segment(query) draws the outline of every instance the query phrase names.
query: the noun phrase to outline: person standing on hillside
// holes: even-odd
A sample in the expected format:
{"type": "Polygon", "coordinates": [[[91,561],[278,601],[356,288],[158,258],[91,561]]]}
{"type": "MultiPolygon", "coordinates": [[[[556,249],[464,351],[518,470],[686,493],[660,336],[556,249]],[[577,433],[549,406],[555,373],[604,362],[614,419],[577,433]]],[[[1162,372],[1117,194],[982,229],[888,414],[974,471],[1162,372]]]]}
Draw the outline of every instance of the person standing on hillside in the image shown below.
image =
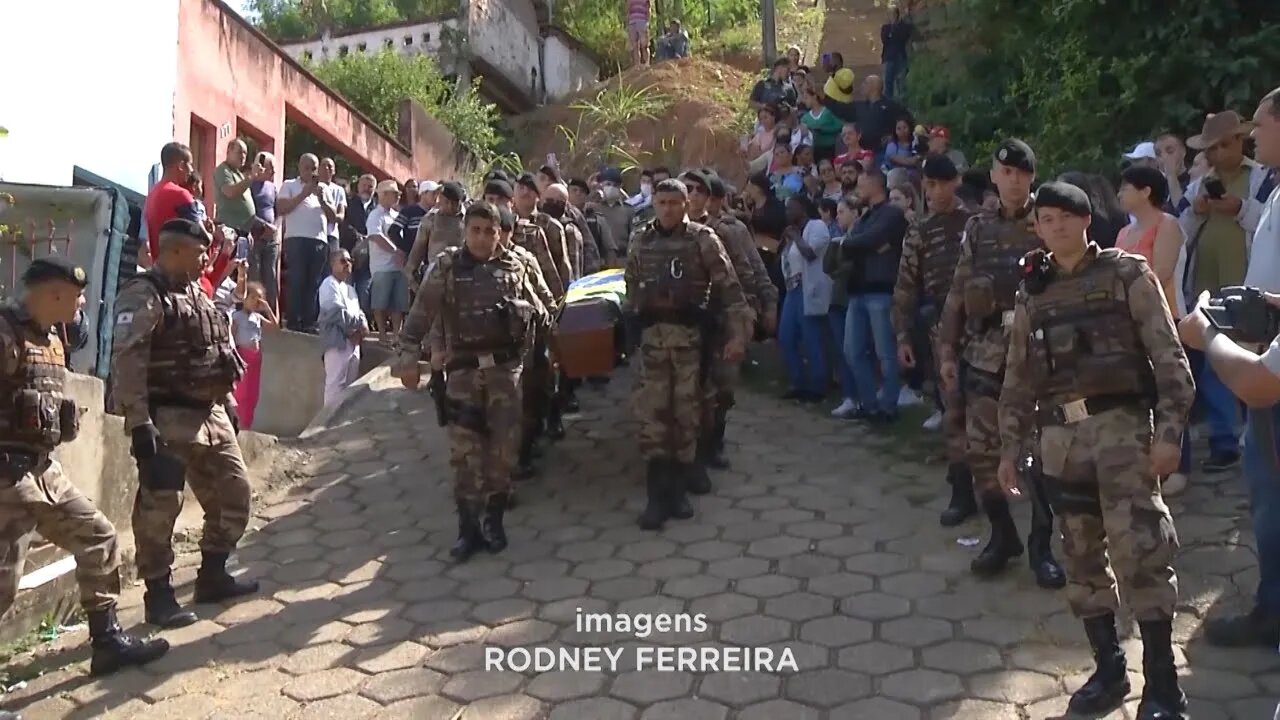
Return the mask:
{"type": "Polygon", "coordinates": [[[914,35],[914,25],[908,20],[903,18],[899,7],[895,4],[891,6],[891,19],[881,27],[882,55],[882,68],[885,86],[885,95],[891,99],[899,95],[908,70],[908,46],[914,35]]]}
{"type": "Polygon", "coordinates": [[[650,60],[649,33],[650,0],[625,0],[625,17],[627,33],[631,46],[633,65],[647,65],[650,60]]]}

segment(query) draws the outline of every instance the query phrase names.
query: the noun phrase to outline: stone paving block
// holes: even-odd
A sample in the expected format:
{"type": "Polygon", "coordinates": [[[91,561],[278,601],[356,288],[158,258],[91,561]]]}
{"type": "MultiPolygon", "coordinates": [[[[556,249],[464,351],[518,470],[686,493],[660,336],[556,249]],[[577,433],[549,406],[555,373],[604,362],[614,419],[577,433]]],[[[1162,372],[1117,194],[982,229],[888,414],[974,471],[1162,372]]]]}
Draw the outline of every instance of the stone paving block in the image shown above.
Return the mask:
{"type": "Polygon", "coordinates": [[[459,597],[478,602],[507,598],[514,596],[519,592],[522,586],[522,582],[503,577],[474,581],[463,584],[456,593],[459,597]]]}
{"type": "Polygon", "coordinates": [[[430,696],[428,697],[417,697],[400,701],[383,708],[374,715],[372,720],[456,720],[461,709],[459,705],[448,699],[440,696],[430,696]]]}
{"type": "Polygon", "coordinates": [[[974,592],[955,592],[918,599],[915,604],[917,611],[925,615],[954,621],[980,617],[988,611],[989,600],[974,592]]]}
{"type": "Polygon", "coordinates": [[[870,678],[866,675],[835,669],[824,669],[800,673],[787,678],[786,683],[786,696],[798,702],[817,707],[828,708],[844,704],[869,695],[872,687],[870,678]]]}
{"type": "Polygon", "coordinates": [[[361,624],[353,628],[343,639],[344,643],[357,647],[365,647],[412,639],[416,631],[415,625],[406,619],[398,618],[387,618],[379,621],[361,624]]]}
{"type": "Polygon", "coordinates": [[[725,720],[728,713],[728,708],[719,704],[699,699],[681,699],[662,702],[649,707],[641,714],[641,720],[725,720]]]}
{"type": "Polygon", "coordinates": [[[809,579],[829,576],[839,571],[840,565],[839,561],[829,557],[811,553],[806,553],[783,558],[778,561],[778,573],[797,578],[805,578],[809,579]]]}
{"type": "Polygon", "coordinates": [[[584,595],[589,585],[587,581],[575,578],[549,578],[544,580],[534,580],[526,583],[521,591],[524,596],[537,602],[549,602],[584,595]]]}
{"type": "Polygon", "coordinates": [[[404,582],[394,589],[392,597],[407,604],[412,604],[433,599],[442,598],[456,594],[460,584],[457,580],[441,577],[435,577],[404,582]]]}
{"type": "Polygon", "coordinates": [[[660,701],[687,696],[693,684],[693,678],[689,673],[679,672],[660,672],[653,669],[644,671],[623,673],[613,681],[609,694],[619,699],[644,707],[660,701]]]}
{"type": "Polygon", "coordinates": [[[932,716],[951,720],[1021,720],[1021,716],[1016,705],[973,699],[967,699],[944,705],[934,711],[932,716]]]}
{"type": "Polygon", "coordinates": [[[419,666],[430,652],[426,647],[410,642],[402,642],[387,645],[367,647],[358,651],[349,663],[366,673],[375,674],[419,666]]]}
{"type": "Polygon", "coordinates": [[[908,615],[911,609],[910,601],[903,598],[885,594],[881,592],[867,592],[843,598],[839,603],[840,611],[845,614],[862,619],[873,621],[887,620],[908,615]]]}
{"type": "Polygon", "coordinates": [[[570,567],[570,563],[564,560],[550,559],[542,559],[513,566],[509,574],[512,578],[529,581],[552,577],[562,577],[568,574],[570,567]]]}
{"type": "Polygon", "coordinates": [[[872,641],[855,645],[841,649],[838,655],[838,665],[843,668],[873,675],[883,675],[911,667],[915,664],[913,653],[910,649],[877,641],[872,641]]]}
{"type": "Polygon", "coordinates": [[[492,629],[487,637],[486,644],[504,647],[528,647],[549,641],[559,629],[556,625],[542,620],[526,619],[505,624],[492,629]]]}
{"type": "Polygon", "coordinates": [[[282,694],[300,702],[308,703],[353,692],[368,678],[364,675],[348,668],[335,668],[301,676],[292,680],[282,688],[282,694]]]}
{"type": "Polygon", "coordinates": [[[757,613],[759,606],[759,599],[734,593],[721,593],[714,595],[703,597],[692,601],[689,606],[689,612],[693,614],[703,614],[710,623],[720,623],[740,616],[757,613]]]}
{"type": "Polygon", "coordinates": [[[878,697],[858,701],[840,706],[832,710],[827,720],[920,720],[921,716],[920,711],[912,706],[883,698],[878,697]]]}
{"type": "Polygon", "coordinates": [[[634,573],[635,567],[633,563],[626,560],[607,558],[578,564],[572,572],[573,576],[582,578],[591,581],[604,580],[627,576],[634,573]]]}
{"type": "Polygon", "coordinates": [[[706,674],[702,679],[698,691],[700,696],[735,707],[739,707],[777,697],[780,691],[781,680],[777,675],[757,672],[719,672],[706,674]]]}
{"type": "MultiPolygon", "coordinates": [[[[777,575],[763,575],[756,577],[751,577],[739,580],[735,582],[737,592],[759,598],[772,598],[792,592],[799,588],[801,584],[798,579],[777,575]]],[[[709,581],[727,582],[709,577],[709,581]]]]}
{"type": "Polygon", "coordinates": [[[928,667],[939,670],[964,674],[988,670],[1002,666],[1003,662],[1000,653],[994,646],[970,641],[950,641],[924,650],[922,654],[923,664],[928,667]]]}
{"type": "Polygon", "coordinates": [[[928,705],[939,703],[956,698],[964,694],[964,689],[957,675],[930,670],[914,669],[893,674],[883,678],[880,682],[880,691],[885,697],[906,702],[928,705]]]}
{"type": "Polygon", "coordinates": [[[807,585],[808,590],[814,593],[840,598],[869,591],[874,587],[874,581],[870,576],[840,572],[821,577],[809,578],[807,585]]]}
{"type": "Polygon", "coordinates": [[[1182,678],[1182,689],[1190,696],[1203,699],[1216,700],[1235,700],[1244,699],[1259,693],[1258,685],[1246,675],[1237,672],[1223,671],[1197,667],[1194,672],[1182,678]]]}
{"type": "Polygon", "coordinates": [[[850,556],[844,560],[844,568],[850,571],[878,577],[884,577],[904,571],[909,567],[910,563],[905,556],[897,554],[878,552],[870,552],[850,556]]]}
{"type": "Polygon", "coordinates": [[[757,615],[756,616],[744,617],[728,621],[720,626],[720,639],[726,643],[744,646],[757,646],[790,638],[793,633],[792,623],[781,619],[757,615]]]}
{"type": "Polygon", "coordinates": [[[424,667],[412,667],[377,674],[363,685],[360,694],[384,705],[391,705],[402,700],[436,693],[443,685],[446,679],[442,674],[424,667]]]}
{"type": "Polygon", "coordinates": [[[787,536],[783,535],[754,541],[748,546],[746,551],[749,555],[769,559],[778,559],[790,557],[799,553],[803,553],[809,551],[809,540],[804,538],[787,536]]]}
{"type": "Polygon", "coordinates": [[[842,647],[870,640],[873,634],[873,624],[857,619],[837,616],[808,621],[801,625],[799,636],[803,640],[830,647],[842,647]]]}
{"type": "Polygon", "coordinates": [[[639,563],[654,561],[669,558],[678,554],[678,547],[676,543],[663,539],[657,540],[647,540],[629,543],[623,546],[618,552],[618,556],[623,559],[639,563]]]}
{"type": "Polygon", "coordinates": [[[539,608],[534,602],[521,598],[506,598],[479,604],[472,609],[470,617],[491,626],[502,625],[513,621],[532,618],[539,608]]]}
{"type": "Polygon", "coordinates": [[[537,720],[543,711],[543,704],[537,700],[526,695],[515,694],[485,698],[468,706],[459,720],[537,720]]]}
{"type": "Polygon", "coordinates": [[[758,558],[736,557],[712,561],[708,565],[707,570],[711,575],[731,580],[740,580],[766,574],[769,570],[769,562],[758,558]]]}
{"type": "Polygon", "coordinates": [[[1000,702],[1006,704],[1012,703],[1020,705],[1024,705],[1050,698],[1062,692],[1062,686],[1058,679],[1042,673],[1013,670],[1002,670],[973,676],[968,680],[971,697],[1000,702]]]}
{"type": "Polygon", "coordinates": [[[945,591],[947,584],[945,578],[938,574],[918,572],[910,572],[883,578],[880,584],[881,590],[887,594],[910,599],[918,599],[937,595],[945,591]]]}
{"type": "Polygon", "coordinates": [[[1026,641],[1034,631],[1034,625],[1028,622],[1009,618],[980,618],[964,621],[961,626],[961,634],[965,637],[1003,647],[1016,645],[1026,641]]]}
{"type": "Polygon", "coordinates": [[[835,606],[835,601],[831,598],[811,593],[800,592],[786,595],[768,600],[765,604],[765,613],[772,616],[794,621],[803,621],[832,614],[835,606]]]}
{"type": "Polygon", "coordinates": [[[738,523],[725,526],[720,535],[720,539],[731,542],[748,542],[775,537],[781,533],[781,526],[775,523],[756,521],[738,523]]]}
{"type": "Polygon", "coordinates": [[[596,672],[555,671],[540,674],[529,683],[525,690],[528,695],[545,701],[556,702],[591,696],[601,693],[609,679],[604,673],[596,672]]]}
{"type": "Polygon", "coordinates": [[[556,706],[547,720],[580,720],[585,717],[594,720],[634,720],[639,712],[635,707],[611,698],[596,698],[577,700],[562,704],[556,706]]]}
{"type": "Polygon", "coordinates": [[[643,563],[636,568],[636,574],[640,576],[660,580],[667,580],[695,576],[701,569],[702,565],[700,561],[686,558],[664,558],[643,563]]]}
{"type": "Polygon", "coordinates": [[[472,670],[453,675],[445,684],[441,690],[442,694],[462,703],[469,703],[482,698],[510,693],[516,690],[524,680],[523,675],[513,672],[500,672],[481,670],[472,670]]]}
{"type": "Polygon", "coordinates": [[[741,543],[728,542],[721,540],[709,540],[690,545],[682,549],[682,554],[687,557],[708,562],[741,557],[745,550],[745,545],[741,543]]]}
{"type": "Polygon", "coordinates": [[[923,647],[935,644],[951,638],[954,630],[949,622],[927,618],[904,618],[883,623],[880,628],[881,637],[888,642],[908,647],[923,647]]]}
{"type": "Polygon", "coordinates": [[[297,720],[365,720],[381,710],[380,706],[368,699],[354,695],[344,695],[326,699],[306,706],[297,716],[297,720]]]}
{"type": "Polygon", "coordinates": [[[771,700],[766,702],[753,705],[745,709],[736,716],[741,720],[772,720],[776,718],[786,718],[790,720],[818,720],[819,712],[810,707],[785,700],[771,700]]]}
{"type": "Polygon", "coordinates": [[[484,668],[484,646],[477,644],[464,644],[450,647],[439,650],[429,656],[426,661],[426,666],[439,672],[450,675],[469,670],[475,670],[484,668]]]}
{"type": "Polygon", "coordinates": [[[330,669],[339,665],[346,661],[355,652],[351,647],[337,643],[328,643],[304,648],[293,654],[281,665],[281,669],[295,675],[303,675],[330,669]]]}

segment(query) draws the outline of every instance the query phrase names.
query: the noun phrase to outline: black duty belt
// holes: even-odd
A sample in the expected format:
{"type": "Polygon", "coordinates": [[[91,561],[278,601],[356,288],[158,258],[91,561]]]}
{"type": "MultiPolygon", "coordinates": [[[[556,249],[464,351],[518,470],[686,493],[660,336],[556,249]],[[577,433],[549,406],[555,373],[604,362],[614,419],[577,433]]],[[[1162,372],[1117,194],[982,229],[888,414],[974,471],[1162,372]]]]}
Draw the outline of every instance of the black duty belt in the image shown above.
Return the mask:
{"type": "Polygon", "coordinates": [[[198,399],[173,395],[151,395],[149,398],[149,404],[153,407],[171,407],[207,410],[211,409],[215,401],[198,400],[198,399]]]}
{"type": "Polygon", "coordinates": [[[461,370],[484,369],[495,367],[524,356],[521,348],[509,348],[489,353],[475,354],[467,357],[450,360],[445,366],[446,371],[451,372],[461,370]]]}
{"type": "Polygon", "coordinates": [[[1107,411],[1121,408],[1150,409],[1152,405],[1151,399],[1147,396],[1139,394],[1113,394],[1080,399],[1060,405],[1041,405],[1036,412],[1040,425],[1067,425],[1077,423],[1088,418],[1107,411]]]}

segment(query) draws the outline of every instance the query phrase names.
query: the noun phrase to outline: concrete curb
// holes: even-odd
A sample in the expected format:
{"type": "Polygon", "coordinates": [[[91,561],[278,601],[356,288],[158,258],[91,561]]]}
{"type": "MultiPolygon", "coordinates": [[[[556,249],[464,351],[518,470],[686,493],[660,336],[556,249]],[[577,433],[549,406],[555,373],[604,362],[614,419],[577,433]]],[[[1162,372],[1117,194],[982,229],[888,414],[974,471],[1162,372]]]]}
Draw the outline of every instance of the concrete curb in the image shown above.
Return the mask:
{"type": "Polygon", "coordinates": [[[299,439],[307,439],[333,426],[335,418],[339,417],[343,412],[354,404],[356,400],[366,394],[374,392],[372,385],[376,382],[384,380],[390,377],[392,360],[388,360],[360,377],[350,385],[344,389],[336,402],[323,408],[312,419],[299,435],[299,439]]]}

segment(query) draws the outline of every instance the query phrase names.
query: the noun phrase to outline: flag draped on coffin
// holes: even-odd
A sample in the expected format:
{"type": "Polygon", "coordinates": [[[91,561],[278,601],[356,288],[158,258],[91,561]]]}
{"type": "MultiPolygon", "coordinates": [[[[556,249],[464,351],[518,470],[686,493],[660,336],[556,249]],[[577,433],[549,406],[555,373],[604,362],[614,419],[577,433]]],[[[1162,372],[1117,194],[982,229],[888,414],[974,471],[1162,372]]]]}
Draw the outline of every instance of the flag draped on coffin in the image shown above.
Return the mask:
{"type": "Polygon", "coordinates": [[[565,304],[569,305],[589,299],[601,298],[609,301],[621,309],[626,293],[626,289],[623,269],[618,268],[605,270],[586,276],[575,281],[571,284],[566,293],[565,304]]]}

